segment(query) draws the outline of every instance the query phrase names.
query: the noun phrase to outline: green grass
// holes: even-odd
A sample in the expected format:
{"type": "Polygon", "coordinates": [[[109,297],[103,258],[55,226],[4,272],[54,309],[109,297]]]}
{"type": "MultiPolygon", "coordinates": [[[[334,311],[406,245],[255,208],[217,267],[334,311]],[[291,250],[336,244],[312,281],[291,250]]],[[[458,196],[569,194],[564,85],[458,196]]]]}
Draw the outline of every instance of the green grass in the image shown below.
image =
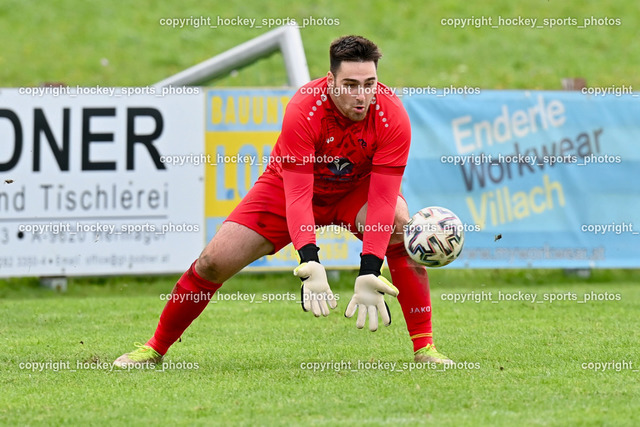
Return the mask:
{"type": "MultiPolygon", "coordinates": [[[[366,4],[320,0],[313,2],[206,2],[186,0],[179,3],[142,0],[132,3],[121,0],[105,2],[95,0],[43,2],[32,0],[6,0],[0,3],[0,36],[4,41],[0,57],[0,80],[3,86],[32,86],[44,81],[62,81],[72,85],[130,86],[151,84],[268,31],[241,26],[172,28],[158,24],[162,18],[250,18],[258,19],[294,18],[301,22],[306,18],[339,20],[339,25],[308,26],[301,31],[311,78],[325,75],[328,68],[328,45],[337,36],[353,33],[369,37],[379,44],[384,54],[379,73],[381,81],[394,86],[469,86],[490,89],[560,89],[563,77],[584,77],[592,86],[629,85],[640,87],[640,46],[637,42],[637,29],[640,25],[640,11],[631,2],[571,1],[523,1],[497,0],[474,2],[443,1],[437,2],[372,0],[366,4]],[[593,27],[578,30],[577,25],[538,29],[524,27],[478,28],[455,28],[440,24],[443,18],[484,17],[497,21],[499,16],[506,18],[574,18],[580,23],[588,17],[620,19],[620,25],[593,27]]],[[[216,83],[223,86],[269,85],[278,86],[287,84],[281,58],[278,54],[216,83]]]]}
{"type": "MultiPolygon", "coordinates": [[[[170,291],[176,277],[87,279],[73,279],[65,295],[37,287],[34,280],[0,281],[0,334],[3,350],[0,355],[0,424],[104,424],[122,425],[163,421],[170,424],[327,425],[364,423],[376,425],[638,425],[637,400],[640,396],[637,313],[640,309],[640,271],[595,271],[590,279],[564,276],[560,271],[441,270],[431,272],[435,338],[440,350],[458,362],[461,369],[444,371],[427,368],[409,370],[413,354],[398,303],[390,301],[393,324],[374,333],[355,329],[355,321],[341,316],[351,292],[354,273],[342,272],[332,286],[340,296],[339,311],[317,320],[293,302],[256,303],[221,301],[210,305],[168,353],[166,370],[120,371],[105,367],[115,358],[152,334],[163,304],[158,295],[170,291]],[[574,294],[579,301],[586,295],[619,295],[619,300],[582,303],[571,301],[537,304],[526,302],[452,302],[449,296],[483,292],[497,294],[535,293],[540,301],[545,295],[574,294]],[[583,362],[627,362],[598,372],[582,367],[583,362]],[[50,363],[47,369],[32,371],[20,368],[20,362],[50,363]],[[390,364],[384,369],[364,368],[365,362],[390,364]],[[302,369],[313,363],[324,363],[325,370],[302,369]]],[[[296,295],[296,278],[280,274],[241,275],[229,281],[219,292],[246,295],[296,295]]]]}
{"type": "MultiPolygon", "coordinates": [[[[410,344],[397,301],[390,302],[394,324],[375,333],[356,330],[354,321],[341,316],[351,293],[354,275],[344,272],[331,284],[342,296],[338,312],[325,319],[315,319],[292,302],[263,303],[223,302],[212,304],[171,350],[166,361],[198,368],[157,371],[113,371],[106,369],[75,369],[78,363],[108,363],[152,334],[164,302],[158,296],[171,290],[176,277],[120,277],[71,280],[68,292],[61,295],[38,287],[37,279],[0,280],[0,425],[44,425],[164,423],[182,425],[238,424],[243,425],[506,425],[639,425],[638,349],[639,271],[595,271],[590,279],[567,277],[555,270],[475,271],[442,270],[431,273],[436,341],[442,352],[479,368],[446,371],[358,369],[358,362],[408,363],[413,359],[410,344]],[[539,299],[552,295],[619,294],[620,300],[583,303],[474,302],[456,303],[447,299],[452,295],[471,296],[480,293],[535,293],[539,299]],[[631,361],[634,369],[596,371],[582,369],[583,362],[631,361]],[[300,368],[302,363],[328,363],[351,362],[353,369],[314,371],[300,368]],[[19,368],[22,362],[50,362],[50,367],[38,373],[19,368]],[[71,369],[53,369],[52,362],[68,364],[71,369]]],[[[385,55],[379,69],[380,80],[392,86],[475,86],[488,89],[559,89],[562,77],[585,77],[591,86],[630,85],[640,88],[640,46],[637,42],[640,13],[632,2],[554,1],[407,2],[373,1],[365,3],[319,1],[286,3],[250,1],[209,3],[192,0],[177,3],[146,0],[134,2],[4,0],[0,5],[0,79],[2,87],[32,86],[57,80],[72,85],[130,86],[151,84],[267,31],[240,27],[175,29],[158,25],[161,18],[202,17],[302,18],[310,16],[340,19],[340,26],[305,27],[302,36],[312,79],[326,74],[328,44],[337,36],[353,33],[376,40],[385,55]],[[563,17],[620,17],[621,26],[581,29],[565,27],[550,29],[506,28],[456,29],[440,25],[442,17],[563,17]]],[[[262,295],[296,294],[297,282],[290,274],[244,275],[227,282],[220,292],[262,295]]],[[[287,82],[280,55],[275,55],[214,83],[221,86],[281,86],[287,82]]]]}

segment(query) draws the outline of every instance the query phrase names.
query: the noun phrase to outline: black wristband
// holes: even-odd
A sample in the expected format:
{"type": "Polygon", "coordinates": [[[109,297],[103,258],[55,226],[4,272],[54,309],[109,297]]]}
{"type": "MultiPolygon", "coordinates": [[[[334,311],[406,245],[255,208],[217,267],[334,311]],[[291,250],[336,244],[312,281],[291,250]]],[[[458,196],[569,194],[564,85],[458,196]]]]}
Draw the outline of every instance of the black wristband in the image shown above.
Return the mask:
{"type": "Polygon", "coordinates": [[[377,276],[375,277],[380,276],[381,272],[381,268],[384,260],[377,257],[377,256],[370,254],[361,255],[361,263],[360,267],[359,276],[370,274],[377,276]]]}
{"type": "Polygon", "coordinates": [[[300,257],[300,262],[302,263],[310,261],[314,261],[319,263],[319,259],[318,254],[319,248],[314,244],[308,244],[297,250],[300,257]]]}

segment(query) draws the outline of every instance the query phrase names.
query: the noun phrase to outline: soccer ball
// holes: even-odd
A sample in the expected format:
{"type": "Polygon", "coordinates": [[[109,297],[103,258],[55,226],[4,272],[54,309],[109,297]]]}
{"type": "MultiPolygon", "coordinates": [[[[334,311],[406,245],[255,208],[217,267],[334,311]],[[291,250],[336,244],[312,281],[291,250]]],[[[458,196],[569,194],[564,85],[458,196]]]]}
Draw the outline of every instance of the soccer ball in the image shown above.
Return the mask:
{"type": "Polygon", "coordinates": [[[441,267],[447,265],[456,259],[461,252],[464,242],[464,226],[458,217],[451,210],[441,207],[434,206],[424,208],[415,214],[404,228],[404,245],[410,257],[415,261],[428,267],[441,267]]]}

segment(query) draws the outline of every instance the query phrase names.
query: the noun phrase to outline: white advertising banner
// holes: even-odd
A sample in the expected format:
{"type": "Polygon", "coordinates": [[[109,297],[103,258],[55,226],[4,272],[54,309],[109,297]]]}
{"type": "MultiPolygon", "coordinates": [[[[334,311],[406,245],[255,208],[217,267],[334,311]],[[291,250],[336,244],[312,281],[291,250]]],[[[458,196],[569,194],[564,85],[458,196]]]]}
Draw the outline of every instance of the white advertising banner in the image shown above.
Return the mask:
{"type": "Polygon", "coordinates": [[[204,244],[204,173],[202,163],[197,161],[203,152],[204,126],[202,89],[183,87],[181,93],[137,95],[130,93],[141,88],[22,88],[0,90],[0,277],[20,276],[91,275],[183,272],[198,255],[204,244]]]}

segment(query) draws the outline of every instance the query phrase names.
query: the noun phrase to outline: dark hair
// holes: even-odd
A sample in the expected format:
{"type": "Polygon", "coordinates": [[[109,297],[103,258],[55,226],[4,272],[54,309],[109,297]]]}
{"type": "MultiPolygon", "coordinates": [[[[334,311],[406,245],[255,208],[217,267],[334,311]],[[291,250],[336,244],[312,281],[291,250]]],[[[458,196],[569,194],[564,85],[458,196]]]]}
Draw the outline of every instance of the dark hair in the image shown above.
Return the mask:
{"type": "Polygon", "coordinates": [[[376,44],[361,36],[350,35],[344,36],[333,41],[330,46],[330,71],[335,75],[340,66],[343,61],[362,62],[366,62],[373,61],[376,67],[378,62],[382,55],[376,44]]]}

